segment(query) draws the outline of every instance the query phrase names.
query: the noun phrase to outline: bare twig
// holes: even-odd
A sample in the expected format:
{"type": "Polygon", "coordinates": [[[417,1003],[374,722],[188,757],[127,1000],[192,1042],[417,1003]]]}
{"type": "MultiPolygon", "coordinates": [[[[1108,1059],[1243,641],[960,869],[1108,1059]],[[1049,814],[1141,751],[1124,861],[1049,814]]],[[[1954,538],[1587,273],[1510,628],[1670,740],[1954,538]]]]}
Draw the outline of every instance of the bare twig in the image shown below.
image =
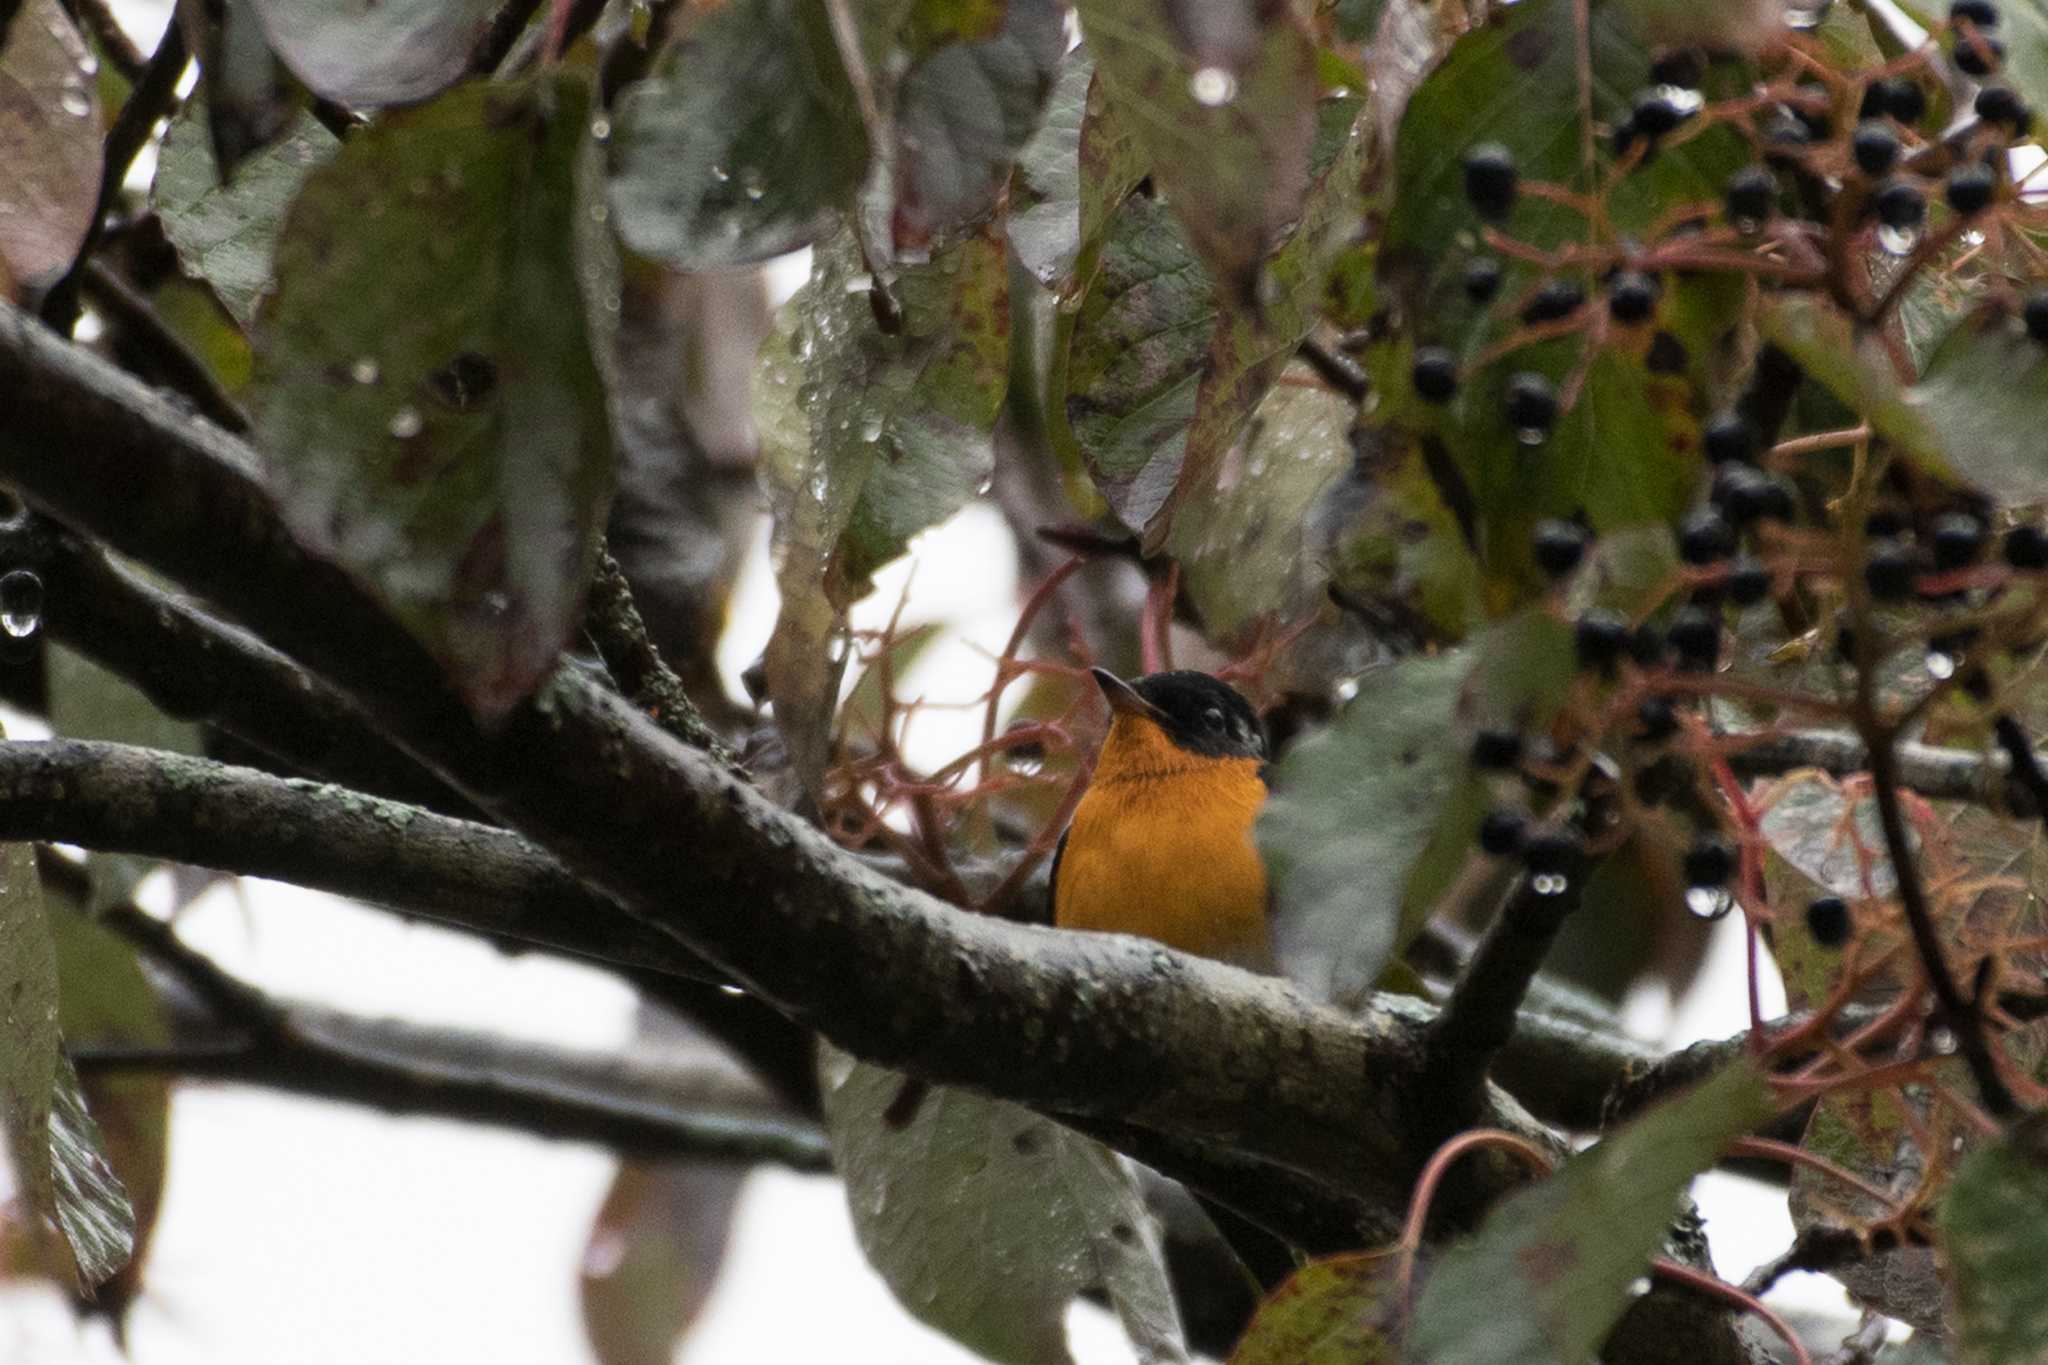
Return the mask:
{"type": "Polygon", "coordinates": [[[99,260],[84,262],[81,286],[107,317],[125,332],[129,338],[147,352],[166,384],[192,401],[204,416],[231,431],[241,433],[250,430],[250,417],[228,393],[204,360],[162,320],[146,297],[99,260]]]}
{"type": "Polygon", "coordinates": [[[627,697],[670,735],[710,754],[736,775],[746,776],[738,758],[703,718],[688,696],[680,679],[668,666],[648,634],[625,577],[609,550],[601,548],[591,583],[586,611],[586,630],[612,676],[627,697]]]}

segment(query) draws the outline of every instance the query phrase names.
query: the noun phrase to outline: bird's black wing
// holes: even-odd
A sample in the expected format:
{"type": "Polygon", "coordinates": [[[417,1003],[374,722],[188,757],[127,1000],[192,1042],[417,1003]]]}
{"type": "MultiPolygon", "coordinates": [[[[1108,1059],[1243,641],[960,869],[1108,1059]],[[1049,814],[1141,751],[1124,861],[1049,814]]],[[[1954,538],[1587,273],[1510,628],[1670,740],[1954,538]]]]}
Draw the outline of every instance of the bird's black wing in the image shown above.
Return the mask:
{"type": "Polygon", "coordinates": [[[1047,924],[1052,924],[1055,920],[1058,877],[1068,837],[1071,831],[1071,825],[1061,835],[1056,847],[1047,883],[1048,889],[1041,922],[1047,924]]]}

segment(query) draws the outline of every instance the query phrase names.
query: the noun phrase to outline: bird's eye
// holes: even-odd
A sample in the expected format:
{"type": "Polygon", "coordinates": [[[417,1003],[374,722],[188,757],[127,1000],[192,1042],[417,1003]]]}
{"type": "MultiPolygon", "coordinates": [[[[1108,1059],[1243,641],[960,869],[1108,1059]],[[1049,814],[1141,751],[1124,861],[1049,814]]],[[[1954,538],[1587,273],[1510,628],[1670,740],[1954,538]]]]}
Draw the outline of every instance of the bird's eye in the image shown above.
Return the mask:
{"type": "Polygon", "coordinates": [[[1221,731],[1226,728],[1226,718],[1222,709],[1213,707],[1207,709],[1204,713],[1204,722],[1212,730],[1221,731]]]}

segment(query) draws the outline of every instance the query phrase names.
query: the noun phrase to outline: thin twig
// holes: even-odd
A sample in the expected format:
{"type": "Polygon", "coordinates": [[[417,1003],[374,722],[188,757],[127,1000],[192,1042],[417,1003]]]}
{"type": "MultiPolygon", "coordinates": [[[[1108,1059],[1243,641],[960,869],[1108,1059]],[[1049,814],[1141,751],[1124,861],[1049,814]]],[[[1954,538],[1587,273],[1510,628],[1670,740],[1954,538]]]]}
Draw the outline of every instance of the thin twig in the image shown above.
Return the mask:
{"type": "Polygon", "coordinates": [[[86,260],[80,284],[107,317],[145,350],[160,372],[163,382],[193,402],[200,413],[228,430],[243,434],[251,429],[251,420],[206,363],[158,314],[148,299],[101,261],[86,260]]]}
{"type": "Polygon", "coordinates": [[[683,742],[710,754],[737,776],[747,776],[737,756],[706,721],[690,699],[679,677],[671,670],[648,633],[624,573],[607,548],[601,547],[589,589],[585,625],[590,638],[624,695],[667,732],[683,742]]]}
{"type": "MultiPolygon", "coordinates": [[[[91,33],[103,56],[131,86],[140,80],[146,68],[147,60],[118,20],[108,0],[72,0],[72,6],[77,16],[91,33]]],[[[166,22],[177,23],[174,16],[166,22]]]]}

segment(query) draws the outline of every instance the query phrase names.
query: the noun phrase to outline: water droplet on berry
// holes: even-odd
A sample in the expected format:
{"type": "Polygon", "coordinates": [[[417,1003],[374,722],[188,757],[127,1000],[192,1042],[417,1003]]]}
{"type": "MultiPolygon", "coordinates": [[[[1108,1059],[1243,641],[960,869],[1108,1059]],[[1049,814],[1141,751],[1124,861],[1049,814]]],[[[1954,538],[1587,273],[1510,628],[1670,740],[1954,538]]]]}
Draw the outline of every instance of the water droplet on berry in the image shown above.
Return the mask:
{"type": "Polygon", "coordinates": [[[1238,79],[1230,72],[1220,67],[1206,66],[1196,71],[1190,79],[1189,89],[1192,97],[1201,105],[1213,108],[1228,105],[1236,98],[1238,91],[1238,79]]]}
{"type": "Polygon", "coordinates": [[[1917,227],[1896,227],[1881,223],[1876,232],[1876,238],[1880,247],[1889,255],[1901,257],[1910,255],[1921,239],[1921,230],[1917,227]]]}
{"type": "Polygon", "coordinates": [[[423,417],[417,408],[409,405],[399,408],[390,419],[386,429],[394,439],[407,440],[419,435],[424,425],[423,417]]]}
{"type": "Polygon", "coordinates": [[[1686,909],[1697,918],[1710,921],[1717,920],[1725,916],[1733,910],[1735,902],[1731,893],[1724,887],[1692,886],[1685,892],[1686,909]]]}
{"type": "Polygon", "coordinates": [[[1531,888],[1538,896],[1553,897],[1563,895],[1569,888],[1569,879],[1561,873],[1541,873],[1531,879],[1531,888]]]}
{"type": "Polygon", "coordinates": [[[1946,653],[1938,650],[1930,650],[1925,657],[1924,665],[1927,673],[1936,680],[1945,681],[1954,675],[1956,668],[1956,660],[1946,653]]]}

